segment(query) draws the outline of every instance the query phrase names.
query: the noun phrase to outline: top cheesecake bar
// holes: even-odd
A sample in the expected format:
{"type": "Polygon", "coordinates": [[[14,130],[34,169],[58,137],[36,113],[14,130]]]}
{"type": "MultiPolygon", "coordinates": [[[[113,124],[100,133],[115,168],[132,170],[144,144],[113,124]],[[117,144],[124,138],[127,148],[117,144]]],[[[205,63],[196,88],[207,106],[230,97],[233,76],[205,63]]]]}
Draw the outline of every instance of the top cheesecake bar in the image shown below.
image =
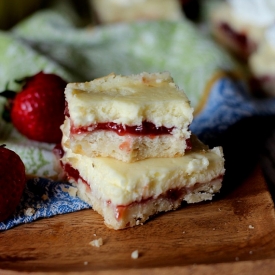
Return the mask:
{"type": "Polygon", "coordinates": [[[193,110],[187,97],[183,91],[177,87],[169,73],[165,72],[162,73],[144,73],[126,76],[112,74],[84,83],[69,83],[64,91],[67,103],[66,118],[63,127],[63,136],[70,139],[71,150],[75,153],[85,154],[91,157],[110,157],[127,162],[132,162],[153,157],[172,157],[183,156],[186,150],[191,148],[189,142],[190,134],[189,126],[193,118],[193,110]]]}

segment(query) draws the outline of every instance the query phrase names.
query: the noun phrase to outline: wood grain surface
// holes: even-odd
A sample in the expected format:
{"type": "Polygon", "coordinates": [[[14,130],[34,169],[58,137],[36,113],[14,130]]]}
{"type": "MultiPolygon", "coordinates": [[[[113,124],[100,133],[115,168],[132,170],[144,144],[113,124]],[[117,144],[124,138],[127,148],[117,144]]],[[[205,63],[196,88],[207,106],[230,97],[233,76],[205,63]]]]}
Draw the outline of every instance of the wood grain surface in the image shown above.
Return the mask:
{"type": "Polygon", "coordinates": [[[42,220],[20,226],[0,233],[0,275],[31,274],[75,274],[79,272],[83,274],[163,274],[179,273],[184,274],[252,274],[272,274],[275,269],[275,230],[274,205],[267,186],[262,175],[261,171],[258,167],[248,178],[228,192],[216,197],[214,201],[190,205],[184,205],[181,209],[157,216],[153,219],[141,226],[125,230],[115,231],[107,228],[103,223],[103,219],[92,210],[86,210],[42,220]],[[103,245],[99,247],[93,247],[88,243],[99,238],[103,238],[103,245]],[[139,250],[139,256],[136,260],[131,258],[131,253],[135,250],[139,250]]]}

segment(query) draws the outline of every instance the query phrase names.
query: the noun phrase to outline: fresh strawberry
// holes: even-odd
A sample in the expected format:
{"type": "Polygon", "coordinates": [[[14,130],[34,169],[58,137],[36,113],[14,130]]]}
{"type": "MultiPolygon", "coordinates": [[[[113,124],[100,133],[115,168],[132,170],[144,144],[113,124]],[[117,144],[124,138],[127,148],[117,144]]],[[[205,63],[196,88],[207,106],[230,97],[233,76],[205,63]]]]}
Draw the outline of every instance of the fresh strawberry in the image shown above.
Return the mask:
{"type": "Polygon", "coordinates": [[[41,72],[33,76],[25,79],[25,83],[21,91],[19,91],[12,100],[10,94],[7,96],[7,92],[1,94],[4,96],[8,97],[11,121],[17,130],[28,138],[37,141],[51,143],[60,143],[62,135],[60,127],[64,120],[65,101],[64,90],[67,83],[60,77],[54,74],[46,74],[41,72]]]}
{"type": "Polygon", "coordinates": [[[26,182],[25,167],[20,157],[13,151],[5,148],[3,144],[0,148],[0,222],[8,218],[15,210],[18,205],[19,205],[26,182]]]}
{"type": "Polygon", "coordinates": [[[23,79],[18,81],[19,82],[23,82],[24,84],[23,89],[25,89],[29,87],[38,86],[38,85],[46,87],[59,87],[64,88],[64,85],[66,85],[66,82],[59,76],[55,74],[45,74],[44,72],[40,72],[30,77],[27,77],[23,79]]]}

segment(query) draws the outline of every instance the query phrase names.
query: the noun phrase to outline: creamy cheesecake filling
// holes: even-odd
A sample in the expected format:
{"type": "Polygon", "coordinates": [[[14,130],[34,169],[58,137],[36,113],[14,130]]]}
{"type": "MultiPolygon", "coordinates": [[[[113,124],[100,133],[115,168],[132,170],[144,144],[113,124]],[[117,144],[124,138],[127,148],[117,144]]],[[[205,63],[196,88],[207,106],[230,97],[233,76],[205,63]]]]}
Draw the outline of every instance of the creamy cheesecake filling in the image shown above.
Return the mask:
{"type": "Polygon", "coordinates": [[[190,102],[184,92],[177,87],[169,73],[161,73],[155,74],[143,73],[138,75],[124,76],[112,74],[89,82],[81,83],[72,83],[68,84],[65,90],[66,101],[68,102],[67,107],[66,114],[69,115],[75,127],[79,127],[93,125],[98,123],[113,122],[119,125],[124,125],[131,126],[140,125],[144,122],[150,122],[159,127],[163,126],[168,129],[176,126],[176,129],[171,129],[173,133],[178,132],[179,136],[184,136],[193,118],[193,109],[190,105],[190,102]]]}

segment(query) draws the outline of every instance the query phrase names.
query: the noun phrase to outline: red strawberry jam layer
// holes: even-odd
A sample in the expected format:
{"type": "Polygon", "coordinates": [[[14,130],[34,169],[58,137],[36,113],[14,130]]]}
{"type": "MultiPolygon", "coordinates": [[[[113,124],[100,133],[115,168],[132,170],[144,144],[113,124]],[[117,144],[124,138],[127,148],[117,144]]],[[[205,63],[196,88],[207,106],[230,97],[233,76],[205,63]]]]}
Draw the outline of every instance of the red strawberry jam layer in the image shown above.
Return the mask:
{"type": "MultiPolygon", "coordinates": [[[[174,202],[181,201],[184,196],[187,192],[187,190],[184,186],[183,188],[176,188],[170,189],[163,194],[160,195],[157,199],[163,198],[163,199],[171,201],[172,203],[174,202]]],[[[118,221],[122,219],[124,215],[128,208],[137,204],[145,204],[151,200],[155,200],[155,198],[151,197],[150,198],[142,199],[141,201],[137,201],[129,204],[130,205],[120,205],[116,206],[115,210],[116,214],[116,218],[118,221]]]]}
{"type": "Polygon", "coordinates": [[[275,84],[275,76],[269,75],[264,75],[262,76],[254,77],[250,79],[250,86],[252,91],[256,96],[263,97],[271,95],[274,95],[275,88],[274,90],[275,84]]]}
{"type": "Polygon", "coordinates": [[[275,82],[275,76],[271,75],[263,75],[265,76],[258,77],[255,79],[259,82],[263,82],[261,83],[268,82],[275,82]]]}
{"type": "Polygon", "coordinates": [[[155,136],[160,135],[165,135],[169,134],[173,131],[174,127],[169,128],[162,126],[158,127],[153,124],[153,123],[144,121],[142,125],[134,126],[123,125],[112,122],[102,123],[98,123],[93,125],[81,127],[76,127],[72,126],[71,129],[71,133],[74,134],[79,134],[96,131],[101,130],[109,131],[113,131],[117,133],[118,135],[123,136],[128,134],[133,135],[144,135],[142,136],[149,135],[155,136]]]}
{"type": "Polygon", "coordinates": [[[236,31],[230,27],[227,23],[221,23],[219,28],[220,28],[222,32],[238,46],[244,55],[244,56],[248,56],[250,53],[256,49],[256,45],[250,41],[245,33],[241,33],[236,31]]]}
{"type": "MultiPolygon", "coordinates": [[[[107,123],[99,123],[94,125],[82,127],[76,127],[72,126],[71,129],[71,133],[74,134],[81,134],[100,130],[111,131],[115,131],[118,135],[122,136],[127,135],[144,136],[148,136],[151,138],[153,138],[160,135],[170,135],[174,127],[168,128],[163,126],[159,127],[156,127],[153,123],[149,122],[143,122],[142,125],[136,126],[125,126],[111,122],[107,123]]],[[[191,140],[190,139],[186,139],[186,150],[191,150],[192,148],[191,140]]]]}
{"type": "Polygon", "coordinates": [[[61,144],[59,143],[55,145],[53,149],[53,153],[54,155],[57,159],[61,159],[63,156],[64,155],[64,151],[61,144]]]}
{"type": "Polygon", "coordinates": [[[78,170],[74,168],[69,164],[68,163],[64,164],[61,162],[62,167],[66,174],[69,179],[73,179],[77,184],[78,180],[80,180],[84,183],[90,188],[90,187],[86,180],[85,180],[81,177],[79,172],[78,170]]]}

